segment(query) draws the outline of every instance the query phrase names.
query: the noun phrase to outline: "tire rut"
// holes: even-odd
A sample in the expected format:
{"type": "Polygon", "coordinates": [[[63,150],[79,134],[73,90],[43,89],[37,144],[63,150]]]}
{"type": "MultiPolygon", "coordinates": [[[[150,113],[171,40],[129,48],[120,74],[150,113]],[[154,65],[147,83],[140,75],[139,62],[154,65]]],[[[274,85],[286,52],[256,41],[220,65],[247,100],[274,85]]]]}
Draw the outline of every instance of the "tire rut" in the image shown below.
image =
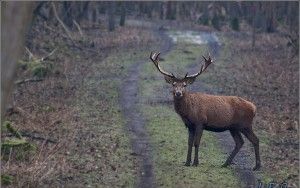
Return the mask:
{"type": "MultiPolygon", "coordinates": [[[[138,61],[131,65],[128,70],[128,76],[125,78],[121,87],[121,94],[120,101],[121,99],[122,110],[126,120],[127,128],[129,132],[133,153],[138,158],[139,166],[138,176],[137,187],[146,188],[150,188],[155,187],[155,181],[153,169],[152,154],[152,150],[148,134],[145,128],[145,120],[142,114],[139,110],[138,83],[141,77],[140,73],[145,61],[138,61]]],[[[172,45],[172,41],[165,33],[161,31],[157,31],[157,33],[163,41],[160,51],[166,53],[171,50],[172,45]]]]}

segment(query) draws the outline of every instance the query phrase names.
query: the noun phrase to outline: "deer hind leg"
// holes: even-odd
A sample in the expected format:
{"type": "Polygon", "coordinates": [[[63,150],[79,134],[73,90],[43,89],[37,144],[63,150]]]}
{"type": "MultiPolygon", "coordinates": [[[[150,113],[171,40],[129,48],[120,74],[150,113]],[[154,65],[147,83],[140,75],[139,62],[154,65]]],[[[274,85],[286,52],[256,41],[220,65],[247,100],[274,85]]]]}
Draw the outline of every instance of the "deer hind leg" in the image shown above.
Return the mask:
{"type": "Polygon", "coordinates": [[[244,141],[242,137],[240,132],[237,130],[230,130],[230,134],[231,134],[235,142],[235,147],[231,154],[229,156],[226,161],[222,166],[222,167],[226,167],[232,163],[232,161],[241,148],[244,143],[244,141]]]}
{"type": "Polygon", "coordinates": [[[252,144],[253,144],[255,152],[256,164],[254,168],[253,169],[253,170],[257,170],[260,169],[261,165],[259,150],[259,140],[255,134],[254,133],[252,129],[253,128],[248,128],[241,130],[241,131],[252,144]]]}

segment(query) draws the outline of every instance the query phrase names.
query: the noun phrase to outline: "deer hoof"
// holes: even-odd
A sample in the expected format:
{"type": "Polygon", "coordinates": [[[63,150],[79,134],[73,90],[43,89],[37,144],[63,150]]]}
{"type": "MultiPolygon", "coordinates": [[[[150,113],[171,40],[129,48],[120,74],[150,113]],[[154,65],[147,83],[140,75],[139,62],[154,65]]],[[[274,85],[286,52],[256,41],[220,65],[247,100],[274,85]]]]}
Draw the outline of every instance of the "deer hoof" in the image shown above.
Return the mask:
{"type": "Polygon", "coordinates": [[[199,162],[195,162],[194,161],[193,166],[195,166],[195,167],[199,165],[199,162]]]}
{"type": "Polygon", "coordinates": [[[183,165],[187,166],[190,166],[190,162],[187,162],[183,165]]]}

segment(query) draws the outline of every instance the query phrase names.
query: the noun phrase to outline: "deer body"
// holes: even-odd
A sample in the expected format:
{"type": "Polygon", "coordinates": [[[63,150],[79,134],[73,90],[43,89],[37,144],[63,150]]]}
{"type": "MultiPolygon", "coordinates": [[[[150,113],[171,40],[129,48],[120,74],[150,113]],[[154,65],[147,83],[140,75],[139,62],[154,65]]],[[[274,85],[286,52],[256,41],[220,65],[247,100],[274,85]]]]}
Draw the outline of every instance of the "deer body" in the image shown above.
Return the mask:
{"type": "Polygon", "coordinates": [[[215,132],[219,132],[235,128],[238,129],[246,128],[251,124],[253,119],[255,115],[256,109],[255,105],[239,97],[233,96],[219,96],[211,95],[200,93],[196,93],[186,92],[183,97],[179,99],[174,96],[174,103],[175,111],[180,115],[184,122],[189,122],[189,124],[194,125],[200,124],[204,126],[204,129],[211,130],[215,132]]]}
{"type": "Polygon", "coordinates": [[[160,66],[158,57],[160,53],[151,53],[150,58],[160,73],[164,75],[166,82],[173,85],[173,93],[175,110],[180,116],[188,129],[188,148],[187,157],[185,165],[190,167],[192,148],[194,145],[195,151],[193,165],[196,166],[199,164],[198,155],[201,137],[204,129],[205,130],[216,132],[229,131],[235,142],[235,147],[223,165],[225,167],[231,164],[233,159],[244,143],[241,133],[253,144],[255,151],[256,164],[254,170],[261,168],[259,149],[259,140],[252,130],[252,123],[256,112],[256,108],[254,104],[246,100],[236,96],[220,96],[197,93],[186,91],[186,86],[193,83],[198,76],[206,70],[206,69],[212,62],[210,57],[206,58],[203,56],[205,64],[201,66],[200,71],[195,74],[191,75],[186,74],[184,78],[178,78],[174,76],[174,74],[166,72],[160,66]]]}

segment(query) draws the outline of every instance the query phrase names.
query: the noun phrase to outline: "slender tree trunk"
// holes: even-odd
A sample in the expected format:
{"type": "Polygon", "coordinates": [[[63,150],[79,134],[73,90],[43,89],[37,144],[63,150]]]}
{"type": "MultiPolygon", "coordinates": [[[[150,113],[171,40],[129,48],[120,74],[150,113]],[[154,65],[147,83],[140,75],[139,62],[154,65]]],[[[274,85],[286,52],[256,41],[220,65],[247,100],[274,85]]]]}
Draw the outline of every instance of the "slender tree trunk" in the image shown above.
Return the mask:
{"type": "Polygon", "coordinates": [[[275,25],[274,10],[275,5],[271,2],[268,2],[267,6],[266,7],[267,11],[266,12],[267,16],[266,14],[266,32],[274,32],[275,30],[275,25]]]}
{"type": "Polygon", "coordinates": [[[121,9],[120,24],[118,25],[123,26],[125,25],[126,9],[126,2],[121,2],[121,9]]]}
{"type": "Polygon", "coordinates": [[[97,9],[94,7],[92,11],[92,19],[93,25],[96,25],[97,19],[97,9]]]}
{"type": "Polygon", "coordinates": [[[174,2],[168,1],[167,3],[166,18],[167,19],[172,20],[176,19],[176,2],[174,2]]]}
{"type": "Polygon", "coordinates": [[[64,3],[63,1],[63,14],[64,14],[63,18],[63,22],[70,28],[72,28],[73,24],[72,9],[71,4],[73,2],[69,2],[65,1],[64,3]]]}
{"type": "Polygon", "coordinates": [[[83,19],[87,19],[88,15],[87,17],[89,3],[91,2],[87,1],[85,2],[83,2],[83,6],[79,14],[78,13],[78,17],[77,20],[80,21],[83,19]]]}
{"type": "Polygon", "coordinates": [[[255,46],[256,36],[256,24],[258,16],[259,8],[258,4],[256,4],[256,1],[253,6],[253,15],[254,13],[252,20],[252,48],[253,50],[255,46]]]}
{"type": "Polygon", "coordinates": [[[160,12],[159,16],[162,21],[164,18],[165,13],[164,15],[165,9],[165,2],[160,2],[160,12]]]}
{"type": "Polygon", "coordinates": [[[154,5],[153,7],[153,2],[147,2],[146,6],[146,10],[147,18],[151,19],[152,17],[152,13],[153,9],[154,5]]]}
{"type": "Polygon", "coordinates": [[[114,31],[115,29],[115,23],[114,14],[115,6],[115,2],[111,1],[112,2],[108,2],[108,25],[109,31],[114,31]]]}

